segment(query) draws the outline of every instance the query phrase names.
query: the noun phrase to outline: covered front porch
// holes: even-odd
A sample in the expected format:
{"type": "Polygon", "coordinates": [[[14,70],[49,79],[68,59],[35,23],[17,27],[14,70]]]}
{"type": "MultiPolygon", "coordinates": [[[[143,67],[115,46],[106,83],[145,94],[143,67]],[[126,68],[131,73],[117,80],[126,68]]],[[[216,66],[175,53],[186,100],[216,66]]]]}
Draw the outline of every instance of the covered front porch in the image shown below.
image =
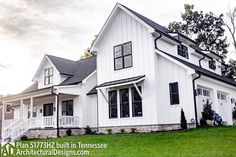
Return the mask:
{"type": "Polygon", "coordinates": [[[79,94],[74,92],[70,92],[62,91],[56,90],[52,91],[52,87],[47,89],[39,90],[14,97],[10,97],[3,102],[3,111],[7,110],[14,113],[13,119],[9,119],[5,120],[5,114],[3,114],[3,120],[2,139],[4,140],[8,138],[15,139],[21,136],[27,131],[31,129],[56,128],[80,128],[79,106],[77,105],[79,101],[79,94]]]}

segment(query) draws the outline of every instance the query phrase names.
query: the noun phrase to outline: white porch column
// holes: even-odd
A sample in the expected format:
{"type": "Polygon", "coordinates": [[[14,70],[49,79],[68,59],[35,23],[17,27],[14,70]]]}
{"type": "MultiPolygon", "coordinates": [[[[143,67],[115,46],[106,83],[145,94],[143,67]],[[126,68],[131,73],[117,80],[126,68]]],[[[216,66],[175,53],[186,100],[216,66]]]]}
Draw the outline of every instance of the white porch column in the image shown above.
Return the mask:
{"type": "Polygon", "coordinates": [[[31,97],[30,100],[30,118],[34,117],[33,116],[33,97],[31,97]]]}
{"type": "Polygon", "coordinates": [[[23,99],[20,99],[20,118],[24,119],[24,110],[23,112],[24,108],[23,99]]]}
{"type": "Polygon", "coordinates": [[[53,113],[54,116],[55,114],[54,119],[54,123],[56,129],[57,127],[57,115],[58,117],[57,112],[58,108],[57,107],[58,100],[57,97],[59,96],[55,95],[54,96],[54,105],[55,109],[53,113]]]}
{"type": "Polygon", "coordinates": [[[215,110],[215,112],[219,114],[219,108],[217,94],[217,90],[215,89],[213,89],[213,98],[212,96],[213,101],[212,99],[214,107],[213,105],[212,108],[213,106],[213,110],[215,110]]]}
{"type": "Polygon", "coordinates": [[[3,129],[5,126],[4,127],[5,114],[5,102],[3,100],[2,105],[3,103],[2,110],[2,131],[3,129]]]}

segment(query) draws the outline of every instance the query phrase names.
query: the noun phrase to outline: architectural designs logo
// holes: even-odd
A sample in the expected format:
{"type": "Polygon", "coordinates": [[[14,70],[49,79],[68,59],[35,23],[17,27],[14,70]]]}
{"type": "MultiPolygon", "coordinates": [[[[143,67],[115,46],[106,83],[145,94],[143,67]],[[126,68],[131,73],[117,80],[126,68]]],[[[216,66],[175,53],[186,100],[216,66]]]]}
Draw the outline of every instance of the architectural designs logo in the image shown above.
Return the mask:
{"type": "Polygon", "coordinates": [[[1,142],[0,153],[0,157],[13,156],[14,156],[15,152],[15,142],[3,142],[2,144],[1,142]]]}

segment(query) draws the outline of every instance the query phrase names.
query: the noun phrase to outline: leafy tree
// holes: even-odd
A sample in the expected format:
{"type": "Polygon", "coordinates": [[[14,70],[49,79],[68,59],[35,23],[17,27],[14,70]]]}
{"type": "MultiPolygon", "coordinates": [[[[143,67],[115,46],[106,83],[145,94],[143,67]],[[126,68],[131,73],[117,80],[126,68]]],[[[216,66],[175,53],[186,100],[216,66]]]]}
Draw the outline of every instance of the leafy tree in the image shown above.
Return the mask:
{"type": "Polygon", "coordinates": [[[227,14],[226,13],[227,17],[228,21],[229,19],[229,23],[227,23],[225,24],[228,29],[233,41],[233,44],[236,52],[236,5],[233,10],[229,10],[227,14]]]}
{"type": "Polygon", "coordinates": [[[226,66],[222,71],[223,75],[231,79],[236,80],[236,60],[230,59],[228,64],[226,66]]]}
{"type": "Polygon", "coordinates": [[[185,114],[182,108],[181,111],[181,128],[183,129],[187,129],[187,122],[185,116],[185,114]]]}
{"type": "Polygon", "coordinates": [[[208,101],[210,100],[208,98],[205,104],[203,104],[203,108],[202,117],[204,120],[213,120],[214,116],[214,112],[215,113],[212,109],[212,102],[208,101]]]}
{"type": "Polygon", "coordinates": [[[207,13],[203,13],[203,11],[195,11],[194,9],[194,5],[185,4],[184,7],[185,11],[181,15],[182,20],[181,22],[177,22],[175,21],[170,23],[168,27],[171,31],[175,32],[179,32],[185,34],[191,38],[194,38],[198,46],[199,46],[204,50],[213,52],[218,54],[225,58],[228,51],[227,50],[228,45],[226,42],[226,38],[224,35],[225,30],[223,29],[224,23],[223,18],[223,14],[217,16],[211,12],[207,13]]]}

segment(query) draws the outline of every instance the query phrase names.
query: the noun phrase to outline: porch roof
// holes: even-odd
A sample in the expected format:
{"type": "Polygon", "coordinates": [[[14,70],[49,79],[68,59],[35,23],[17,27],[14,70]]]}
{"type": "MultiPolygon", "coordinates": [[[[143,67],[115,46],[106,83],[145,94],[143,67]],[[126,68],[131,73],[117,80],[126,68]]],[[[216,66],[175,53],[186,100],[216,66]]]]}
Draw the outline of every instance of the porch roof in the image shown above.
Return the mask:
{"type": "Polygon", "coordinates": [[[145,79],[145,75],[139,75],[141,76],[132,77],[118,80],[106,82],[101,84],[96,87],[98,88],[113,87],[121,85],[125,85],[133,83],[136,83],[141,81],[145,79]]]}

